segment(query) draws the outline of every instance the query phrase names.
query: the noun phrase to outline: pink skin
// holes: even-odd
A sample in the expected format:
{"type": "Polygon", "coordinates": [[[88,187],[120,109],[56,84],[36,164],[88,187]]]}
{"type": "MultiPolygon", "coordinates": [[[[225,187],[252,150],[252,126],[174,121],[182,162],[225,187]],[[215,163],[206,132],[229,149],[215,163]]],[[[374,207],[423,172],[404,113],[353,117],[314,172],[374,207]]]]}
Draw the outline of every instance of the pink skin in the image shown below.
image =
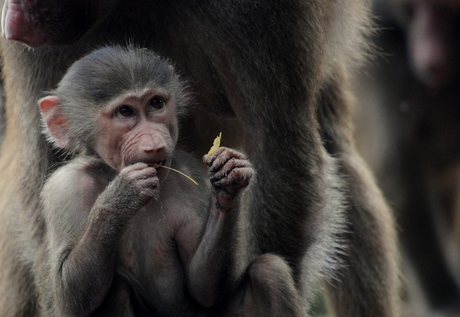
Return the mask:
{"type": "MultiPolygon", "coordinates": [[[[108,165],[120,171],[129,166],[140,162],[144,163],[144,168],[151,168],[146,164],[159,164],[169,166],[177,136],[177,124],[174,113],[173,102],[169,96],[146,90],[140,95],[122,96],[112,101],[104,110],[99,113],[98,122],[99,129],[95,138],[94,149],[108,165]],[[157,109],[152,107],[149,103],[154,97],[158,97],[165,101],[164,105],[157,109]],[[126,110],[120,114],[121,107],[126,110]],[[130,114],[124,117],[126,113],[130,114]]],[[[157,175],[161,181],[167,176],[169,170],[157,167],[157,175]]]]}
{"type": "Polygon", "coordinates": [[[2,36],[7,39],[19,41],[33,47],[38,47],[45,44],[57,45],[58,44],[68,44],[73,43],[83,36],[94,24],[109,12],[114,1],[106,0],[98,0],[98,1],[86,0],[5,0],[2,15],[2,36]]]}
{"type": "Polygon", "coordinates": [[[30,3],[23,4],[20,0],[6,0],[4,4],[2,15],[2,36],[7,39],[20,41],[32,47],[36,47],[45,44],[45,38],[27,11],[24,6],[30,3]]]}

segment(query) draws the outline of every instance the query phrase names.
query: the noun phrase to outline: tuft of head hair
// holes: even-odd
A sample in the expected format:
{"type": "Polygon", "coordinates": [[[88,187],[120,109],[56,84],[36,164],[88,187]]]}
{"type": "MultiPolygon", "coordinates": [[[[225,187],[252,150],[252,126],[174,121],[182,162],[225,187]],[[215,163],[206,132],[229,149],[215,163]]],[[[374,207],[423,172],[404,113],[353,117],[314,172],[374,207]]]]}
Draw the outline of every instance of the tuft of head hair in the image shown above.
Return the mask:
{"type": "MultiPolygon", "coordinates": [[[[128,45],[129,46],[106,46],[92,52],[74,63],[68,70],[58,85],[57,89],[50,93],[59,96],[62,113],[67,122],[67,128],[72,136],[70,152],[79,152],[86,149],[87,145],[92,143],[92,137],[97,129],[95,112],[115,98],[127,92],[148,87],[159,87],[170,92],[174,96],[176,107],[176,114],[181,115],[185,110],[187,103],[187,99],[185,91],[185,83],[174,70],[173,66],[165,59],[161,57],[151,50],[128,45]]],[[[52,137],[45,131],[49,140],[53,141],[52,137]]]]}

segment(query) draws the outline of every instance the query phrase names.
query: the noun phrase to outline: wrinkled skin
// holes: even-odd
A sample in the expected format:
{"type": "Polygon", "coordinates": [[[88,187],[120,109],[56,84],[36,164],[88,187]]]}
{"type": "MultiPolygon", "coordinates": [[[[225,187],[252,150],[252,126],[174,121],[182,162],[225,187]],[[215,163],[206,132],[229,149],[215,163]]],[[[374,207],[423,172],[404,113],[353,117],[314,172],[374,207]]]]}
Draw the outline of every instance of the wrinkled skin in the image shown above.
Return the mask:
{"type": "MultiPolygon", "coordinates": [[[[100,129],[95,137],[96,141],[94,145],[95,150],[107,164],[118,170],[120,170],[129,165],[138,162],[143,162],[153,164],[159,164],[164,163],[171,158],[173,149],[177,139],[177,123],[173,111],[168,106],[161,106],[161,103],[166,103],[162,97],[146,93],[142,95],[140,100],[136,98],[130,99],[123,98],[122,108],[115,110],[114,107],[110,107],[99,115],[100,129]],[[152,98],[158,98],[157,105],[148,105],[149,101],[151,103],[152,98]],[[147,103],[147,110],[143,107],[147,103]],[[114,115],[112,112],[119,111],[114,115]]],[[[115,105],[121,103],[114,101],[115,105]]],[[[170,104],[174,101],[168,100],[170,104]]]]}

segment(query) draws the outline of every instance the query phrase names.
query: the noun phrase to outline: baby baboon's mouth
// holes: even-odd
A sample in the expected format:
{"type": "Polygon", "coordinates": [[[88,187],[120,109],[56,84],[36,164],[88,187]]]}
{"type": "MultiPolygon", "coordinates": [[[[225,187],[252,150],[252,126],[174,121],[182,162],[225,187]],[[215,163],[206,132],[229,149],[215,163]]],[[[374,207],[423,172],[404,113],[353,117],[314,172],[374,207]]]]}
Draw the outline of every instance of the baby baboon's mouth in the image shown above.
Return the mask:
{"type": "Polygon", "coordinates": [[[168,160],[162,160],[164,161],[159,161],[151,163],[146,163],[150,166],[157,167],[161,167],[159,168],[166,166],[166,161],[168,160]]]}

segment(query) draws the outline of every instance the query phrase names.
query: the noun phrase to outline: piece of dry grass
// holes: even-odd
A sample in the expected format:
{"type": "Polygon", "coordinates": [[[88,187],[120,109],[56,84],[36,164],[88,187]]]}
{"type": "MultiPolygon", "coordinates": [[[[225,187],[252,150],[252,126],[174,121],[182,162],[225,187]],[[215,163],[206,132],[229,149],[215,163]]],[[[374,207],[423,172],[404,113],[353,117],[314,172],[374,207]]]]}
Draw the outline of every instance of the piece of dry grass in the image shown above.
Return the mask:
{"type": "Polygon", "coordinates": [[[160,167],[165,168],[180,174],[192,181],[194,184],[198,185],[198,184],[194,179],[182,172],[176,169],[166,166],[158,164],[147,164],[150,166],[156,167],[160,167]]]}

